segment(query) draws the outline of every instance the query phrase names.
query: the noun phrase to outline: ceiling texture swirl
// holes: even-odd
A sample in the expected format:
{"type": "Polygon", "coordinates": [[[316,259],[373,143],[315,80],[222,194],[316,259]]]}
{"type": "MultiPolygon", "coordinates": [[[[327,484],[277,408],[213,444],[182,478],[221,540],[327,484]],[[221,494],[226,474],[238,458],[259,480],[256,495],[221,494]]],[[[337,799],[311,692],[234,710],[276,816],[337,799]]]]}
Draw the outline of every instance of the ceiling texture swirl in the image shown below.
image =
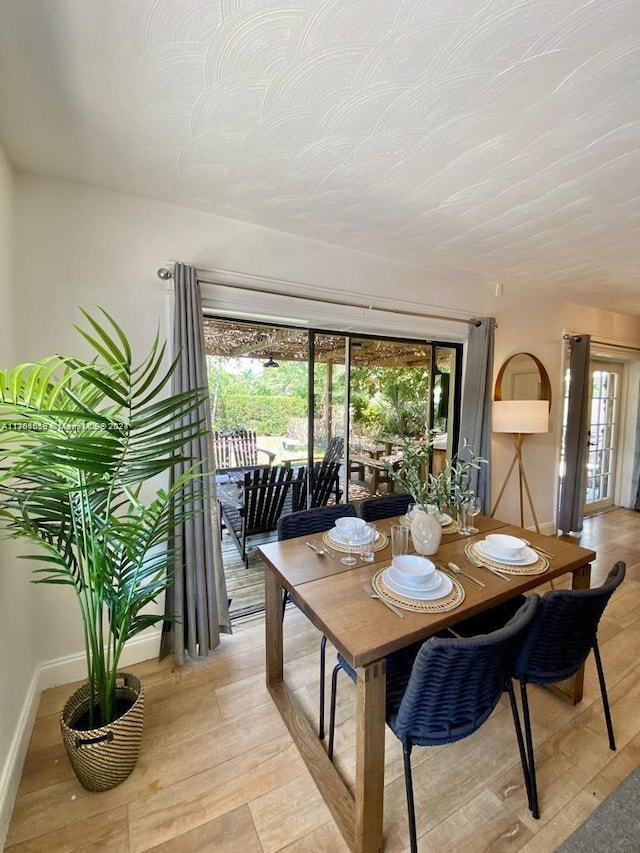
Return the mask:
{"type": "Polygon", "coordinates": [[[207,211],[403,261],[422,269],[446,269],[464,281],[500,282],[506,287],[544,289],[562,299],[640,315],[640,3],[636,0],[181,0],[9,0],[0,7],[0,140],[15,167],[207,211]]]}

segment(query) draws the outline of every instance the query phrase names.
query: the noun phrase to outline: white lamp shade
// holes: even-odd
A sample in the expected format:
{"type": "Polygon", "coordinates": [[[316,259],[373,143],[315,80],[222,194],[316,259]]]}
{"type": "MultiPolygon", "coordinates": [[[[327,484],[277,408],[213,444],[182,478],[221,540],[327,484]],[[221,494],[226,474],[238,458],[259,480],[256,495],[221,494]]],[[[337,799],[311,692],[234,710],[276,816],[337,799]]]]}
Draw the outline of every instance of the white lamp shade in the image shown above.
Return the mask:
{"type": "Polygon", "coordinates": [[[515,400],[513,401],[494,401],[492,413],[494,432],[527,434],[534,433],[549,433],[549,403],[545,400],[515,400]]]}

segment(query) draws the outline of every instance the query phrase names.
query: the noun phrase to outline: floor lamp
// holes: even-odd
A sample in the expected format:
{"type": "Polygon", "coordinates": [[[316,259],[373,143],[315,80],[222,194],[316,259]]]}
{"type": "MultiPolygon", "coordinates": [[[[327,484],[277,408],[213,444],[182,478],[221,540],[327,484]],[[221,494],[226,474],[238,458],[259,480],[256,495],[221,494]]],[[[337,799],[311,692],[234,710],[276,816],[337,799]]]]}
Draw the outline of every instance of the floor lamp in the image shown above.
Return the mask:
{"type": "Polygon", "coordinates": [[[520,526],[524,528],[524,511],[523,488],[526,494],[534,521],[536,532],[541,533],[534,507],[523,461],[522,450],[525,437],[530,434],[543,433],[549,432],[549,402],[545,400],[516,400],[512,401],[493,401],[493,432],[510,433],[513,439],[515,448],[514,456],[491,513],[492,518],[499,505],[515,465],[518,464],[520,517],[520,526]]]}

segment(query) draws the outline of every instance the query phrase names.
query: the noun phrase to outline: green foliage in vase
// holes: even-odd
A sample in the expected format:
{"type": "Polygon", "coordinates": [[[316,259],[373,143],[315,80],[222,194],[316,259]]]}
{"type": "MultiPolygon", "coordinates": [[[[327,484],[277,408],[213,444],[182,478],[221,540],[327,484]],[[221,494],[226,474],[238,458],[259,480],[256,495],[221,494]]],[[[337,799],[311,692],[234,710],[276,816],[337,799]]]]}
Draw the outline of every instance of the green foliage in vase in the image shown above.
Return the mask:
{"type": "Polygon", "coordinates": [[[474,454],[473,449],[465,440],[461,449],[451,459],[447,458],[443,469],[436,475],[429,474],[429,489],[432,496],[432,503],[436,504],[442,509],[449,507],[460,509],[475,493],[471,485],[471,474],[473,470],[479,470],[482,464],[486,464],[487,460],[474,454]]]}
{"type": "Polygon", "coordinates": [[[430,460],[433,453],[433,445],[434,435],[430,434],[423,439],[413,440],[405,440],[401,445],[402,464],[396,471],[388,461],[384,463],[387,472],[392,479],[400,484],[404,490],[412,496],[416,504],[423,507],[434,502],[432,484],[428,473],[430,460]]]}
{"type": "Polygon", "coordinates": [[[165,390],[177,362],[166,368],[165,345],[156,338],[148,354],[139,364],[134,364],[129,341],[117,323],[103,310],[102,323],[83,311],[89,329],[76,328],[95,353],[91,361],[57,355],[0,372],[0,518],[6,535],[38,547],[24,557],[37,562],[35,583],[66,585],[74,591],[81,613],[90,692],[90,726],[107,724],[114,719],[118,664],[126,641],[166,617],[144,611],[168,585],[172,554],[170,544],[174,522],[190,514],[179,499],[186,481],[196,490],[202,474],[194,469],[153,494],[148,481],[165,474],[178,462],[189,462],[184,451],[186,444],[204,433],[204,425],[186,417],[200,406],[207,389],[195,389],[169,396],[165,390]]]}
{"type": "Polygon", "coordinates": [[[465,441],[459,452],[445,462],[443,469],[437,474],[427,474],[436,434],[433,432],[423,439],[414,441],[405,441],[402,447],[403,460],[399,469],[395,472],[389,463],[384,464],[390,477],[397,482],[413,497],[417,505],[424,506],[431,504],[439,506],[443,510],[447,507],[461,507],[474,493],[470,483],[472,471],[480,468],[487,460],[474,454],[472,446],[465,441]]]}

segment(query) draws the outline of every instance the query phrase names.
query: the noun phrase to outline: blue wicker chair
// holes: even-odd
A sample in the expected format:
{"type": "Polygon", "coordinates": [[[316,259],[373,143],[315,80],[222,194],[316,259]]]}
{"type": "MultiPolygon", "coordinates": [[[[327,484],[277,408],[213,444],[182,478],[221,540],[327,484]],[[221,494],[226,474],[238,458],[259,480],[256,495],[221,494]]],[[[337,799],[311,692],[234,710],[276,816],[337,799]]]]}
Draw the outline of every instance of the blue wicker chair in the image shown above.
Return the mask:
{"type": "MultiPolygon", "coordinates": [[[[616,562],[601,587],[583,590],[552,590],[543,596],[530,630],[516,661],[514,673],[520,684],[530,780],[529,788],[531,793],[530,805],[533,816],[539,819],[539,808],[533,743],[527,689],[527,684],[548,684],[568,679],[579,670],[593,649],[597,669],[610,748],[615,751],[615,741],[602,663],[597,640],[598,623],[610,598],[624,578],[626,569],[624,562],[616,562]]],[[[464,636],[492,631],[506,622],[525,597],[521,596],[455,626],[456,632],[464,636]]]]}
{"type": "Polygon", "coordinates": [[[408,507],[410,503],[414,502],[414,498],[410,494],[402,493],[365,499],[360,505],[360,515],[366,521],[375,521],[386,518],[403,515],[407,512],[408,507]]]}
{"type": "MultiPolygon", "coordinates": [[[[386,721],[389,726],[402,743],[403,751],[411,852],[417,852],[417,839],[411,765],[412,746],[442,745],[462,739],[474,733],[488,718],[498,703],[504,691],[508,691],[528,798],[530,798],[529,779],[525,749],[512,681],[515,661],[539,602],[539,596],[530,595],[506,626],[491,634],[461,639],[438,636],[387,657],[386,721]]],[[[355,681],[357,675],[342,656],[338,654],[338,663],[333,671],[330,715],[329,756],[333,756],[337,675],[341,668],[355,681]]]]}
{"type": "Polygon", "coordinates": [[[546,593],[543,597],[528,635],[516,661],[515,676],[520,683],[532,800],[531,804],[533,816],[538,819],[539,813],[535,764],[527,690],[527,683],[546,684],[565,680],[577,672],[593,649],[598,676],[610,749],[616,750],[614,734],[603,669],[597,638],[597,630],[600,619],[613,593],[622,582],[627,571],[624,562],[616,562],[602,585],[593,589],[581,590],[557,590],[546,593]]]}
{"type": "MultiPolygon", "coordinates": [[[[355,517],[357,513],[353,505],[348,503],[328,506],[324,506],[298,511],[281,517],[277,524],[277,533],[279,541],[324,532],[334,527],[336,519],[344,517],[355,517]]],[[[320,691],[319,714],[319,738],[324,739],[325,697],[326,647],[326,636],[322,636],[320,651],[320,691]]],[[[285,590],[283,609],[289,597],[285,590]]]]}

